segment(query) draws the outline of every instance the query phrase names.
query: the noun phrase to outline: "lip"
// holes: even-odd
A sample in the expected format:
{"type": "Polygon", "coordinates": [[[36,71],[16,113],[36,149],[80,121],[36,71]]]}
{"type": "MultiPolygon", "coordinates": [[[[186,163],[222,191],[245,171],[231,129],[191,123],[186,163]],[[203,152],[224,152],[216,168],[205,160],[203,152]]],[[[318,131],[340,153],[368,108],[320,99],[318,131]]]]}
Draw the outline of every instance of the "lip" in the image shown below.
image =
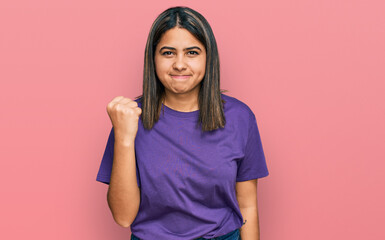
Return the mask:
{"type": "Polygon", "coordinates": [[[191,77],[191,75],[171,75],[172,78],[177,79],[187,79],[191,77]]]}

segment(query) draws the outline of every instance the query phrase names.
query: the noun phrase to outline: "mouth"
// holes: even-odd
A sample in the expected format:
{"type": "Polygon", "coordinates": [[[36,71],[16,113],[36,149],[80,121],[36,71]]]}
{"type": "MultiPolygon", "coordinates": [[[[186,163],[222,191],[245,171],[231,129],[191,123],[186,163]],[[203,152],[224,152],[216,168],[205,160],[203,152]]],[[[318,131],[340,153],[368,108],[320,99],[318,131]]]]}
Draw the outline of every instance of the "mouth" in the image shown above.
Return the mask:
{"type": "Polygon", "coordinates": [[[191,75],[171,75],[172,78],[177,79],[187,79],[191,77],[191,75]]]}

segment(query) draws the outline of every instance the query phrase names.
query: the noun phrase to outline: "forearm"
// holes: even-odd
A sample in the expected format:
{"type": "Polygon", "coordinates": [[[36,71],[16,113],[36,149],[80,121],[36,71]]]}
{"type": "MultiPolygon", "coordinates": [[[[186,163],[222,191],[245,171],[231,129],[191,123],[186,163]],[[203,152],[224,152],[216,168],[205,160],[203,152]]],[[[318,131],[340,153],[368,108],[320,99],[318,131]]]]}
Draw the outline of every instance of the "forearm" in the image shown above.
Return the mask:
{"type": "Polygon", "coordinates": [[[241,239],[244,240],[260,240],[259,221],[258,208],[256,207],[252,207],[248,208],[240,208],[243,217],[246,222],[241,228],[240,231],[241,239]]]}
{"type": "Polygon", "coordinates": [[[140,200],[140,191],[137,184],[136,171],[135,154],[134,141],[128,143],[121,141],[117,138],[114,145],[114,156],[110,182],[107,197],[109,206],[114,218],[115,222],[124,227],[129,227],[136,216],[139,208],[140,200]]]}

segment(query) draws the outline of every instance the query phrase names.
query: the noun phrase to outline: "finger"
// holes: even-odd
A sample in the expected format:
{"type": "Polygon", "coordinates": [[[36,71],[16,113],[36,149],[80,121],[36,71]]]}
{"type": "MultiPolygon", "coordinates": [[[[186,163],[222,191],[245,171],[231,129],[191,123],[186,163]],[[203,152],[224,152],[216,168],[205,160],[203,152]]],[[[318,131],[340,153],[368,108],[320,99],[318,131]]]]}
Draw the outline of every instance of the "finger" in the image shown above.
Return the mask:
{"type": "Polygon", "coordinates": [[[130,101],[132,102],[129,102],[126,104],[130,107],[134,108],[138,106],[138,103],[135,101],[130,101]]]}
{"type": "Polygon", "coordinates": [[[130,98],[126,98],[122,100],[118,103],[121,104],[122,104],[128,107],[133,108],[138,106],[138,103],[134,100],[128,99],[130,98]]]}
{"type": "Polygon", "coordinates": [[[138,115],[141,115],[142,111],[143,110],[139,107],[135,108],[136,112],[137,110],[138,115]]]}
{"type": "Polygon", "coordinates": [[[118,96],[116,97],[110,102],[114,103],[118,102],[123,99],[124,99],[124,96],[118,96]]]}
{"type": "Polygon", "coordinates": [[[125,98],[122,96],[118,96],[116,97],[112,100],[112,101],[108,103],[107,108],[107,110],[110,106],[111,108],[113,107],[123,99],[125,98]]]}
{"type": "Polygon", "coordinates": [[[134,101],[128,98],[123,98],[125,99],[122,99],[118,102],[121,104],[126,104],[132,102],[130,101],[134,101]]]}

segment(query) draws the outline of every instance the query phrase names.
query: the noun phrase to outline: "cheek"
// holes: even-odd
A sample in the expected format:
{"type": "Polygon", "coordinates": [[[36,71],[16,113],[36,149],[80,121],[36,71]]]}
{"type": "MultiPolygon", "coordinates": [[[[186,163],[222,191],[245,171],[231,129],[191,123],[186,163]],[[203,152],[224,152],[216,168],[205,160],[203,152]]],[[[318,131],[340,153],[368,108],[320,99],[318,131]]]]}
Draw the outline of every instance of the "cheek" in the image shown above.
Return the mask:
{"type": "Polygon", "coordinates": [[[167,73],[169,69],[170,66],[169,65],[167,62],[168,61],[156,61],[155,64],[156,71],[159,73],[167,73]]]}
{"type": "Polygon", "coordinates": [[[205,72],[206,66],[206,55],[201,55],[200,68],[202,72],[205,72]]]}
{"type": "Polygon", "coordinates": [[[196,62],[193,67],[195,72],[198,73],[198,72],[202,74],[206,73],[205,72],[206,66],[206,61],[203,60],[203,61],[196,62]]]}

